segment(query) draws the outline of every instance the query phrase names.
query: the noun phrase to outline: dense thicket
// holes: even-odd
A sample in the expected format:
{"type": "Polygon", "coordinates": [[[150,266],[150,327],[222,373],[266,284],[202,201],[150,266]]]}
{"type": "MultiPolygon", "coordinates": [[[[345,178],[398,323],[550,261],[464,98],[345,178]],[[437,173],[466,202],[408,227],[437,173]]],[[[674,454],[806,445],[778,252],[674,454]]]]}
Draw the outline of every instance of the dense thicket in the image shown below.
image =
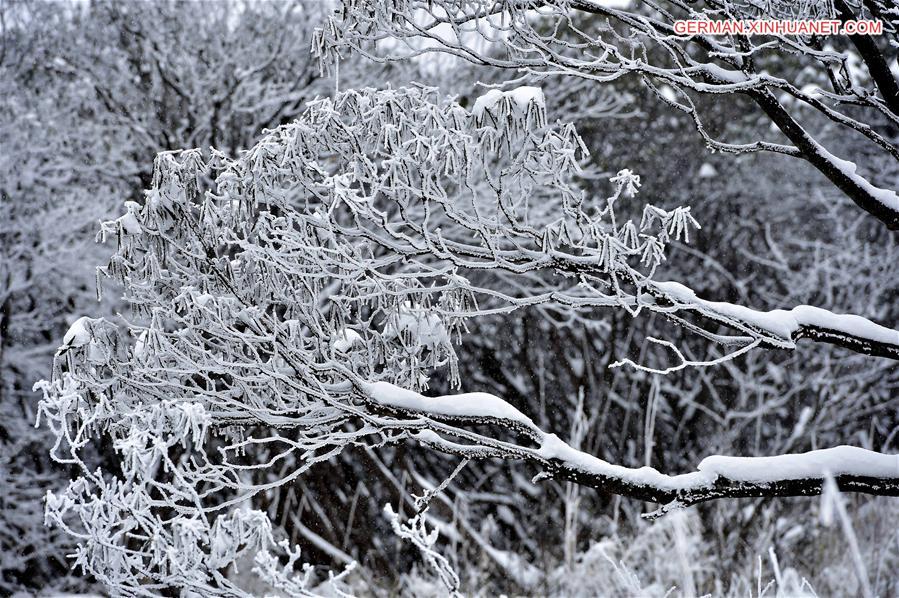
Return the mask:
{"type": "MultiPolygon", "coordinates": [[[[257,564],[270,587],[301,594],[353,560],[359,563],[337,586],[357,592],[432,594],[457,581],[461,591],[592,594],[598,582],[614,593],[742,593],[772,577],[782,591],[804,592],[803,575],[820,595],[899,591],[896,500],[826,492],[823,498],[725,499],[649,522],[640,517],[656,506],[557,478],[533,482],[541,463],[467,457],[463,467],[428,436],[407,440],[423,417],[385,407],[365,384],[378,380],[434,396],[478,390],[504,398],[536,427],[612,464],[688,473],[707,455],[771,456],[849,444],[887,454],[896,452],[899,405],[898,362],[823,343],[794,343],[700,314],[678,322],[660,304],[632,313],[654,281],[679,281],[706,299],[767,310],[807,304],[897,327],[899,317],[899,247],[895,236],[814,160],[716,145],[720,139],[796,143],[774,130],[757,97],[772,92],[757,80],[728,102],[695,86],[729,84],[696,76],[576,77],[580,33],[602,26],[611,9],[578,11],[571,30],[534,27],[537,36],[572,35],[515,83],[541,86],[497,99],[472,82],[502,83],[520,56],[499,44],[477,45],[479,65],[429,55],[381,67],[347,48],[378,58],[403,46],[370,40],[403,24],[355,6],[315,39],[343,52],[326,79],[310,49],[313,28],[327,22],[318,3],[211,4],[95,2],[87,7],[25,3],[5,4],[0,82],[4,90],[0,282],[0,402],[0,468],[9,489],[0,496],[0,590],[92,583],[90,572],[118,591],[230,593],[271,591],[251,584],[252,546],[270,550],[257,564]],[[33,429],[39,398],[31,385],[52,375],[43,406],[45,425],[89,433],[90,443],[63,441],[53,453],[83,462],[51,463],[47,428],[33,429]],[[599,255],[613,238],[635,254],[599,272],[567,270],[563,257],[599,255]],[[322,566],[306,580],[290,578],[275,542],[283,538],[303,549],[300,560],[322,566]],[[441,532],[435,546],[417,528],[395,528],[423,507],[416,497],[452,476],[417,522],[441,532]],[[713,361],[757,340],[760,346],[717,365],[653,374],[686,360],[713,361]],[[97,308],[94,265],[115,280],[97,308]],[[75,535],[82,568],[61,579],[75,535]],[[131,525],[127,513],[137,505],[154,516],[131,525]],[[354,91],[388,81],[402,88],[394,92],[354,91]],[[71,333],[52,373],[49,364],[67,329],[71,333]],[[44,527],[43,497],[49,489],[52,527],[44,527]],[[647,203],[659,221],[638,230],[647,203]],[[91,243],[103,219],[109,244],[91,243]],[[612,290],[625,269],[634,287],[612,290]],[[853,528],[831,526],[834,510],[853,528]],[[609,367],[625,358],[642,367],[609,367]],[[153,551],[180,550],[167,561],[153,551]],[[679,205],[703,227],[695,231],[679,205]],[[231,498],[253,497],[232,510],[231,498]],[[152,529],[158,544],[141,540],[152,529]]],[[[886,190],[898,187],[894,118],[881,107],[869,66],[833,78],[803,70],[796,55],[771,53],[765,67],[799,75],[792,99],[778,99],[832,155],[849,158],[886,190]],[[866,138],[809,100],[815,85],[842,96],[870,87],[873,95],[845,113],[873,127],[866,138]]],[[[839,39],[820,61],[861,65],[858,47],[839,39]]],[[[680,50],[643,41],[645,64],[665,64],[680,50]]],[[[497,437],[496,420],[476,421],[467,442],[497,437]]],[[[505,42],[535,44],[542,39],[505,33],[505,42]]]]}

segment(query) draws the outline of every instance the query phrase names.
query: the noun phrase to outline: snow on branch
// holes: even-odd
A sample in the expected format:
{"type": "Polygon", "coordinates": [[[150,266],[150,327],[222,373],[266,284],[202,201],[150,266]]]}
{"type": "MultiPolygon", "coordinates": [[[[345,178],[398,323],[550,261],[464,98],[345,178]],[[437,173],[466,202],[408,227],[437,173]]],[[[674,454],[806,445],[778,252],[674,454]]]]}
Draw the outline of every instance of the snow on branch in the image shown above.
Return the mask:
{"type": "MultiPolygon", "coordinates": [[[[853,446],[841,446],[802,453],[762,457],[734,457],[714,455],[702,459],[695,472],[677,475],[666,475],[651,467],[630,468],[612,464],[572,447],[553,434],[538,430],[537,448],[513,444],[456,430],[440,429],[445,434],[456,434],[468,440],[470,444],[451,441],[432,430],[418,431],[413,438],[434,449],[470,458],[500,458],[525,460],[541,468],[544,472],[535,478],[552,477],[635,499],[662,504],[659,514],[668,510],[722,498],[820,495],[829,477],[833,478],[841,490],[899,497],[899,455],[883,454],[853,446]]],[[[376,403],[393,406],[401,405],[404,411],[429,417],[443,415],[440,405],[454,397],[429,398],[410,391],[382,383],[371,389],[371,397],[376,403]]],[[[499,397],[478,393],[484,398],[476,404],[470,401],[471,395],[461,395],[453,412],[458,418],[472,421],[519,423],[522,414],[499,397]]]]}
{"type": "Polygon", "coordinates": [[[696,296],[695,292],[680,283],[655,281],[649,284],[650,293],[677,309],[687,309],[762,339],[769,346],[784,348],[795,348],[795,342],[803,338],[826,342],[866,354],[895,359],[899,359],[899,331],[875,323],[863,317],[852,314],[837,314],[821,308],[805,305],[796,306],[789,310],[760,311],[730,303],[704,300],[696,296]]]}
{"type": "Polygon", "coordinates": [[[433,417],[439,419],[466,421],[476,420],[484,423],[494,421],[525,430],[530,433],[537,434],[539,430],[530,418],[502,399],[488,393],[480,392],[457,394],[448,396],[426,397],[416,392],[404,389],[390,383],[382,381],[364,386],[365,393],[378,405],[401,410],[422,411],[433,417]]]}

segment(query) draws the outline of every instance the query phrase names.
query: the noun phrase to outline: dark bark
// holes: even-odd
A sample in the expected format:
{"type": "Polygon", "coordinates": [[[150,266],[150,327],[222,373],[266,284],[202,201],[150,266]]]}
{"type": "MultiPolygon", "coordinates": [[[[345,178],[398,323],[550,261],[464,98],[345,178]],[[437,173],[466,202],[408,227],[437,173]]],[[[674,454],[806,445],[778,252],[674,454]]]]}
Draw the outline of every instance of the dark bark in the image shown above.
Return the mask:
{"type": "MultiPolygon", "coordinates": [[[[554,478],[572,482],[605,492],[643,501],[664,504],[674,503],[679,506],[689,506],[716,499],[729,498],[814,496],[822,493],[826,481],[825,477],[777,480],[768,482],[743,482],[720,477],[711,485],[689,490],[673,491],[652,486],[631,484],[619,479],[582,471],[558,461],[551,461],[548,470],[554,478]]],[[[878,478],[846,474],[833,477],[840,491],[885,496],[899,496],[899,470],[894,478],[878,478]]]]}
{"type": "Polygon", "coordinates": [[[875,197],[865,185],[842,170],[823,152],[821,147],[783,107],[769,90],[753,90],[748,93],[773,122],[794,144],[802,153],[802,157],[813,166],[860,207],[884,223],[890,230],[899,231],[899,212],[891,209],[875,197]]]}

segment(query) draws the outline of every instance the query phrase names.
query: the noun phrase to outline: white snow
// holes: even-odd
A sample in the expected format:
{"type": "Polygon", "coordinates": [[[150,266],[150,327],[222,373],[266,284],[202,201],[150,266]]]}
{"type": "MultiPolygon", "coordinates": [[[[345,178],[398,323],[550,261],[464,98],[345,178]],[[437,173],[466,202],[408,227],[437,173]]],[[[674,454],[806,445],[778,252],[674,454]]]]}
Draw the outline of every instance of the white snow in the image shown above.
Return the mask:
{"type": "Polygon", "coordinates": [[[483,116],[484,112],[491,109],[504,98],[504,92],[494,89],[488,91],[477,99],[471,111],[472,115],[479,117],[483,116]]]}
{"type": "Polygon", "coordinates": [[[800,305],[790,310],[792,314],[800,325],[813,326],[841,332],[858,337],[863,337],[877,343],[894,345],[899,346],[899,331],[876,324],[861,316],[850,314],[835,314],[827,310],[807,305],[800,305]]]}
{"type": "Polygon", "coordinates": [[[360,344],[363,340],[362,336],[357,332],[350,328],[343,328],[331,339],[331,345],[334,350],[341,353],[345,353],[358,342],[360,344]]]}
{"type": "Polygon", "coordinates": [[[210,294],[206,293],[201,293],[203,294],[198,294],[193,297],[195,304],[202,308],[206,306],[210,301],[214,301],[214,297],[210,294]]]}
{"type": "Polygon", "coordinates": [[[546,459],[557,459],[564,462],[577,469],[593,475],[600,475],[615,478],[636,485],[649,486],[668,491],[673,491],[684,488],[693,488],[705,485],[709,482],[708,478],[700,472],[696,472],[675,476],[668,476],[651,467],[631,468],[612,464],[586,453],[573,448],[553,434],[547,434],[543,440],[538,455],[546,459]]]}
{"type": "Polygon", "coordinates": [[[770,482],[778,480],[789,480],[815,478],[820,478],[826,475],[838,476],[843,474],[876,478],[894,478],[899,476],[899,455],[886,455],[860,448],[845,445],[798,454],[793,454],[764,457],[741,457],[711,456],[703,459],[697,469],[714,477],[721,476],[731,480],[750,482],[770,482]]]}
{"type": "Polygon", "coordinates": [[[839,158],[830,153],[822,146],[813,140],[814,145],[817,152],[830,162],[834,164],[841,172],[862,188],[876,200],[892,211],[899,213],[899,196],[895,191],[876,187],[863,177],[857,174],[857,165],[853,162],[839,158]]]}
{"type": "Polygon", "coordinates": [[[130,235],[136,235],[142,233],[142,228],[138,220],[136,215],[141,206],[138,203],[133,201],[126,201],[125,204],[127,212],[116,220],[118,222],[123,232],[130,235]]]}
{"type": "Polygon", "coordinates": [[[438,345],[450,342],[450,338],[438,314],[429,313],[426,309],[413,306],[407,301],[400,306],[398,315],[388,321],[383,334],[385,339],[393,339],[403,334],[407,334],[416,342],[423,346],[432,348],[438,345]]]}
{"type": "Polygon", "coordinates": [[[826,329],[869,340],[876,343],[899,346],[899,332],[875,323],[861,316],[850,314],[836,314],[824,309],[806,305],[800,305],[788,310],[759,311],[746,307],[725,302],[708,301],[698,298],[693,290],[677,282],[655,282],[655,287],[676,301],[700,307],[728,318],[732,318],[771,333],[786,341],[792,341],[794,333],[804,326],[826,329]]]}
{"type": "Polygon", "coordinates": [[[91,341],[91,334],[89,329],[89,325],[93,320],[85,316],[81,316],[70,327],[64,336],[61,349],[81,347],[87,344],[91,341]]]}
{"type": "Polygon", "coordinates": [[[741,71],[726,69],[714,63],[706,63],[701,66],[701,69],[718,79],[727,83],[736,84],[746,82],[748,79],[747,75],[741,71]]]}
{"type": "MultiPolygon", "coordinates": [[[[816,99],[819,99],[823,97],[821,87],[815,84],[809,83],[802,86],[800,90],[803,94],[816,99]]],[[[792,96],[788,96],[791,100],[792,100],[792,96]]]]}
{"type": "Polygon", "coordinates": [[[390,383],[381,381],[368,384],[365,390],[373,400],[383,405],[420,412],[426,414],[434,414],[452,417],[486,417],[509,420],[523,424],[528,427],[535,427],[531,419],[504,400],[488,393],[476,392],[434,397],[427,397],[414,391],[408,390],[390,383]]]}
{"type": "Polygon", "coordinates": [[[710,164],[706,162],[702,164],[698,172],[698,178],[713,178],[717,176],[717,170],[710,164]]]}
{"type": "Polygon", "coordinates": [[[713,484],[718,477],[736,481],[763,483],[781,480],[819,479],[827,475],[851,475],[878,478],[893,478],[899,476],[899,455],[887,455],[852,446],[841,446],[802,453],[763,457],[736,457],[713,455],[702,460],[696,472],[671,476],[663,474],[651,467],[631,468],[614,465],[572,448],[553,434],[547,434],[539,451],[541,457],[559,459],[587,473],[612,477],[634,484],[647,486],[670,491],[695,489],[713,484]]]}
{"type": "Polygon", "coordinates": [[[531,103],[541,107],[545,106],[545,97],[542,89],[534,86],[521,86],[508,91],[504,94],[511,99],[517,107],[525,111],[531,103]]]}
{"type": "Polygon", "coordinates": [[[677,94],[671,86],[665,84],[659,85],[659,90],[662,96],[667,100],[671,102],[677,102],[677,94]]]}
{"type": "Polygon", "coordinates": [[[531,104],[542,109],[545,107],[545,97],[542,89],[534,86],[521,86],[505,92],[495,89],[490,90],[477,99],[471,111],[472,115],[479,118],[483,116],[486,111],[491,111],[503,100],[508,98],[515,109],[521,113],[525,113],[531,104]]]}

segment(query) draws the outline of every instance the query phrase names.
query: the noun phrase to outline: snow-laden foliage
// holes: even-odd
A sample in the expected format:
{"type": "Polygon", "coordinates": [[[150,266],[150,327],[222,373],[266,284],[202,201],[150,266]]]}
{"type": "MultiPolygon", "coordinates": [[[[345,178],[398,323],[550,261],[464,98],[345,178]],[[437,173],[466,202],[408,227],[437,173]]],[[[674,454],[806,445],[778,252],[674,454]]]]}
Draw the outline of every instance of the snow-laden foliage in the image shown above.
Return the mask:
{"type": "Polygon", "coordinates": [[[41,416],[57,436],[54,459],[81,466],[81,475],[63,493],[48,496],[48,517],[62,526],[65,514],[77,514],[78,563],[114,589],[136,588],[150,578],[154,584],[183,584],[202,593],[234,591],[221,573],[246,549],[272,543],[262,514],[236,524],[240,506],[256,494],[287,483],[351,445],[391,443],[422,426],[417,419],[396,418],[368,406],[370,383],[380,381],[421,389],[433,368],[455,369],[457,358],[451,340],[464,332],[466,319],[480,314],[479,301],[497,299],[491,312],[549,300],[561,309],[581,305],[622,305],[636,312],[642,299],[633,288],[645,281],[662,259],[669,238],[685,238],[694,221],[687,208],[667,211],[647,205],[642,223],[615,221],[615,201],[634,201],[640,178],[625,170],[614,177],[612,197],[598,204],[587,201],[572,180],[585,149],[571,125],[547,125],[541,95],[503,96],[476,114],[438,98],[434,90],[416,87],[385,91],[361,90],[315,101],[298,122],[276,129],[236,161],[217,153],[208,161],[195,151],[160,154],[143,206],[126,205],[126,215],[103,226],[103,234],[116,236],[120,248],[103,271],[121,284],[136,321],[132,324],[85,318],[76,322],[58,354],[55,380],[42,384],[41,416]],[[79,456],[86,445],[103,442],[120,457],[120,472],[90,470],[79,456]],[[519,280],[512,295],[490,285],[519,280]],[[485,281],[476,287],[460,271],[476,273],[485,281]]]}
{"type": "MultiPolygon", "coordinates": [[[[122,203],[139,199],[152,178],[153,158],[158,151],[179,147],[216,147],[231,152],[250,146],[265,129],[292,120],[303,110],[305,101],[331,87],[308,52],[309,36],[323,5],[296,1],[250,4],[221,0],[212,11],[205,3],[152,1],[32,2],[14,0],[0,4],[0,255],[0,412],[0,464],[10,500],[0,511],[0,595],[37,589],[84,590],[88,587],[69,573],[65,555],[74,549],[65,535],[43,526],[41,495],[69,477],[65,468],[54,467],[44,449],[50,442],[45,429],[34,429],[38,395],[32,392],[34,382],[49,375],[49,364],[68,327],[85,312],[95,317],[117,312],[116,291],[98,309],[94,267],[109,257],[110,247],[93,243],[98,223],[122,209],[125,230],[135,230],[122,203]]],[[[362,79],[352,60],[343,63],[345,77],[362,79]]],[[[365,73],[377,78],[379,70],[368,68],[365,73]]]]}
{"type": "MultiPolygon", "coordinates": [[[[119,594],[339,594],[405,591],[593,595],[599,583],[612,595],[659,594],[769,595],[809,590],[792,566],[821,594],[895,593],[895,511],[863,495],[835,500],[831,473],[842,490],[896,492],[889,476],[896,424],[897,380],[896,355],[896,332],[848,312],[895,325],[897,246],[889,234],[799,163],[781,158],[803,154],[817,168],[895,189],[895,170],[863,144],[890,142],[890,110],[868,74],[876,54],[837,38],[820,50],[793,38],[736,50],[723,38],[715,55],[664,32],[670,17],[692,15],[706,4],[674,5],[669,16],[638,3],[521,2],[348,2],[317,38],[320,53],[340,52],[330,80],[319,79],[302,37],[317,21],[304,3],[235,3],[210,14],[202,4],[98,2],[83,11],[14,2],[0,7],[35,7],[40,14],[3,29],[35,56],[5,74],[4,129],[16,159],[4,161],[1,276],[0,358],[3,380],[0,469],[8,490],[0,500],[0,593],[57,580],[67,552],[81,563],[69,580],[92,572],[119,594]],[[398,62],[454,94],[458,105],[432,90],[352,91],[314,104],[297,124],[259,133],[295,118],[309,97],[386,82],[347,49],[398,62]],[[119,248],[105,273],[122,283],[133,310],[118,318],[118,289],[93,308],[92,224],[110,203],[99,236],[119,248]],[[823,492],[822,511],[839,511],[841,533],[827,533],[814,521],[815,499],[771,500],[771,496],[823,492]],[[724,496],[760,497],[716,502],[647,523],[647,502],[668,503],[661,511],[724,496]],[[31,382],[46,373],[59,346],[37,433],[31,382]],[[32,458],[54,435],[55,472],[32,458]],[[448,52],[488,67],[435,58],[457,35],[462,44],[448,52]],[[214,145],[220,152],[167,152],[151,167],[157,151],[214,145]],[[40,499],[49,487],[47,529],[40,530],[40,499]],[[790,134],[784,140],[755,109],[759,106],[790,134]],[[805,128],[792,129],[765,89],[805,128]],[[703,143],[741,157],[703,155],[703,143]],[[613,122],[624,107],[639,118],[613,122]],[[860,104],[836,114],[857,91],[860,104]],[[843,347],[801,344],[803,337],[843,347]],[[775,457],[743,460],[713,454],[775,457]],[[61,530],[81,545],[68,549],[61,530]]],[[[771,15],[833,9],[831,3],[765,3],[771,15]]]]}

